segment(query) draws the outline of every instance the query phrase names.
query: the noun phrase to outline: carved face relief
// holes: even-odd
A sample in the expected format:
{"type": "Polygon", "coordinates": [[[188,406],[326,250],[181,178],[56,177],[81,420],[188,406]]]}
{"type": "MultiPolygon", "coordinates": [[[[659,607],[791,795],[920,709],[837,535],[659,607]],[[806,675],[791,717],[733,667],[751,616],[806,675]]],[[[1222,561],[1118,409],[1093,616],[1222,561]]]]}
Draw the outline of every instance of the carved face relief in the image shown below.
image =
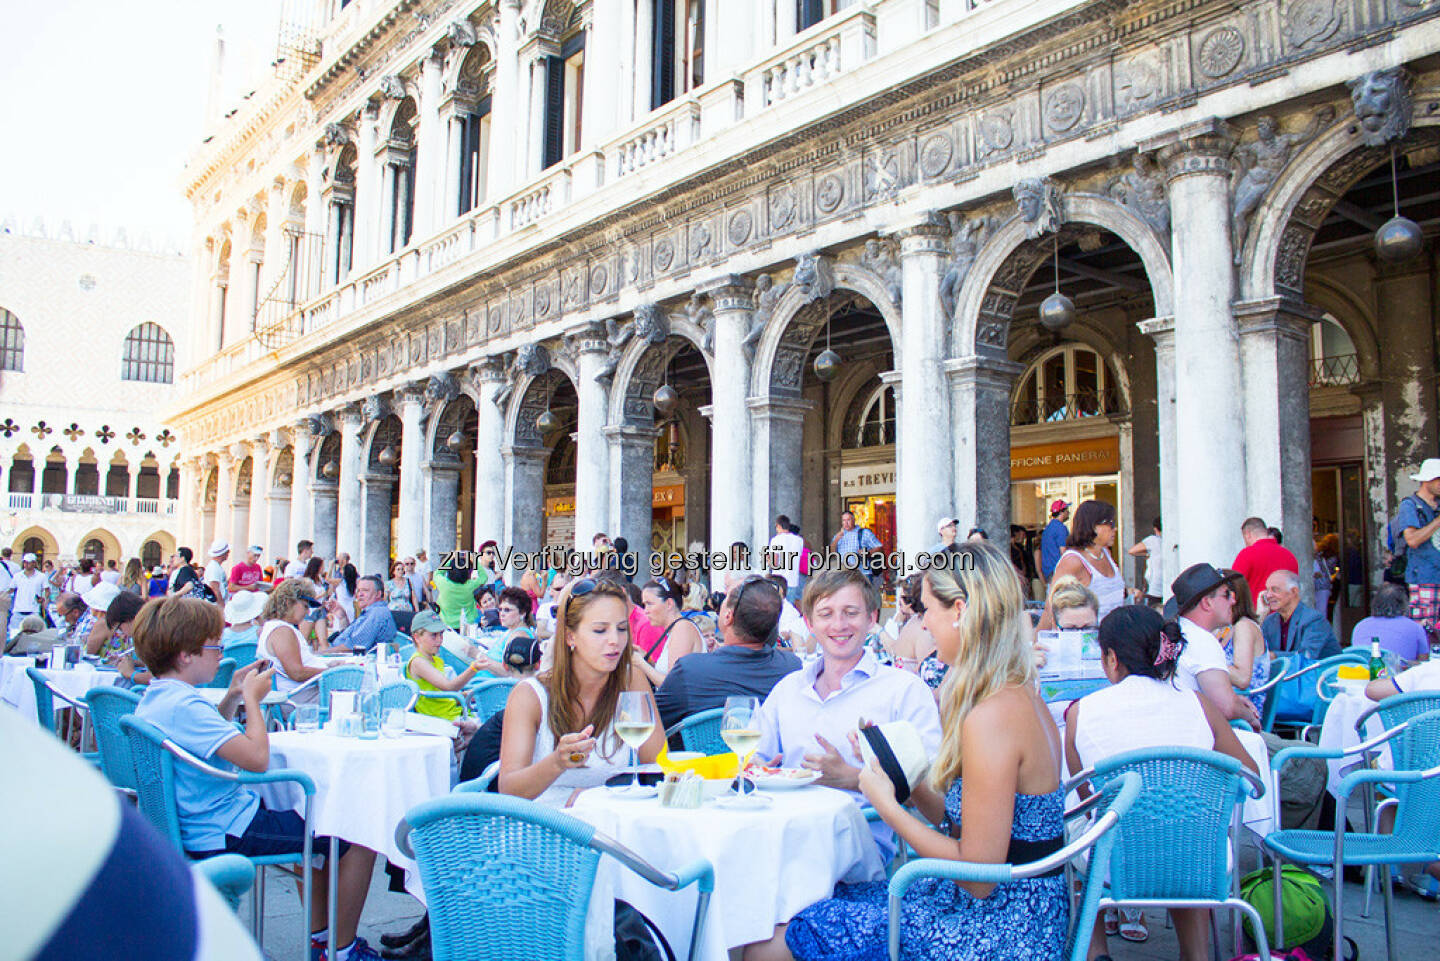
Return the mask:
{"type": "Polygon", "coordinates": [[[818,180],[816,187],[816,207],[823,213],[829,214],[837,210],[843,201],[844,195],[844,182],[837,173],[827,173],[818,180]]]}
{"type": "Polygon", "coordinates": [[[1409,131],[1413,114],[1413,104],[1410,92],[1410,75],[1401,67],[1369,72],[1349,83],[1354,112],[1360,128],[1360,139],[1368,146],[1380,146],[1405,136],[1409,131]]]}

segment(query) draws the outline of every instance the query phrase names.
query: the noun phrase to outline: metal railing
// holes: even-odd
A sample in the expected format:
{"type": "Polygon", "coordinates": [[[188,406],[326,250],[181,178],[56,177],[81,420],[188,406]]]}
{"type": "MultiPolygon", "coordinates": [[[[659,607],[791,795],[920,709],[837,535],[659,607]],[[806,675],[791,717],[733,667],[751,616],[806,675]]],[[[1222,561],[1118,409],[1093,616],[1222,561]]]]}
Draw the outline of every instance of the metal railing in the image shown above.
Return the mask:
{"type": "Polygon", "coordinates": [[[1312,360],[1309,377],[1309,386],[1343,386],[1358,383],[1360,379],[1357,354],[1352,353],[1319,358],[1312,360]]]}
{"type": "Polygon", "coordinates": [[[1033,399],[1022,399],[1012,404],[1011,425],[1016,426],[1079,420],[1093,417],[1124,414],[1125,410],[1116,390],[1078,392],[1033,399]]]}

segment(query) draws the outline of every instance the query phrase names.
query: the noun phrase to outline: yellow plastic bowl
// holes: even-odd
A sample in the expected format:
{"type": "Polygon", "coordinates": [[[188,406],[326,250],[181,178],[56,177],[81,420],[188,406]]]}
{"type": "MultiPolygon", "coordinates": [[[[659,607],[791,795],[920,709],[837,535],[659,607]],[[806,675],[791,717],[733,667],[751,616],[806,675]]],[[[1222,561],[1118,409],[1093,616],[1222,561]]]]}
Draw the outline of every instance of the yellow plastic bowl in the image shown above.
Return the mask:
{"type": "Polygon", "coordinates": [[[688,752],[678,752],[673,760],[668,751],[663,748],[656,761],[665,773],[693,772],[708,780],[733,780],[739,768],[739,758],[733,753],[726,753],[708,756],[697,756],[688,752]]]}
{"type": "Polygon", "coordinates": [[[1355,664],[1343,664],[1337,667],[1337,679],[1342,680],[1369,680],[1369,672],[1367,666],[1355,664]]]}

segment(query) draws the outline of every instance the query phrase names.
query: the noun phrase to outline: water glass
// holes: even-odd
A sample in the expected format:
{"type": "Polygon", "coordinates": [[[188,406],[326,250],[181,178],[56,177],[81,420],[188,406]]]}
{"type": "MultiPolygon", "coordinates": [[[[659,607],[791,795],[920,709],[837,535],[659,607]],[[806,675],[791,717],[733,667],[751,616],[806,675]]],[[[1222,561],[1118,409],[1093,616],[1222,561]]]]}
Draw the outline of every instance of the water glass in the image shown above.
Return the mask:
{"type": "Polygon", "coordinates": [[[314,704],[304,704],[296,707],[294,718],[294,729],[301,733],[316,733],[319,729],[319,706],[314,704]]]}
{"type": "Polygon", "coordinates": [[[406,711],[400,708],[392,708],[386,712],[382,726],[382,735],[388,738],[397,738],[403,736],[406,730],[406,711]]]}
{"type": "Polygon", "coordinates": [[[362,723],[359,715],[352,713],[340,715],[337,721],[339,737],[353,738],[359,736],[362,727],[362,723]]]}

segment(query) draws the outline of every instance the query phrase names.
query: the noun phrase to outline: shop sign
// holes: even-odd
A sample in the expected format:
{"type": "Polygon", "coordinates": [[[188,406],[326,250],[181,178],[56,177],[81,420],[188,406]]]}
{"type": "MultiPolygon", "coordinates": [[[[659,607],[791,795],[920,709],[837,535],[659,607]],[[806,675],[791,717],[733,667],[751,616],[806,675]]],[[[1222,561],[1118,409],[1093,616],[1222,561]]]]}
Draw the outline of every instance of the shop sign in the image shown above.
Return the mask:
{"type": "Polygon", "coordinates": [[[874,464],[861,466],[841,467],[841,497],[856,497],[880,494],[894,495],[896,488],[896,472],[893,464],[874,464]]]}
{"type": "Polygon", "coordinates": [[[575,510],[574,500],[572,496],[564,497],[550,497],[546,499],[545,515],[552,516],[560,514],[573,514],[575,510]]]}
{"type": "Polygon", "coordinates": [[[1118,436],[1109,436],[1057,443],[1012,447],[1010,473],[1012,480],[1019,480],[1076,475],[1117,473],[1120,469],[1118,436]]]}
{"type": "Polygon", "coordinates": [[[685,502],[684,484],[654,486],[652,494],[652,508],[666,508],[683,506],[685,502]]]}

